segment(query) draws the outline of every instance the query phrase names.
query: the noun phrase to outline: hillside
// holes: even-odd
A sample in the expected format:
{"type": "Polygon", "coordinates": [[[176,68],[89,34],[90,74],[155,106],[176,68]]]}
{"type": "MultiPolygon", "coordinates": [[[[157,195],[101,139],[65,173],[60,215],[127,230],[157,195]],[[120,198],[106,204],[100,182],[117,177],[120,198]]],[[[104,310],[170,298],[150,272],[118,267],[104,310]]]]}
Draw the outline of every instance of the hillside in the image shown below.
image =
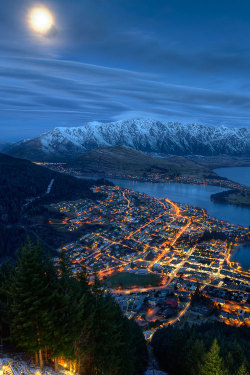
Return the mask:
{"type": "Polygon", "coordinates": [[[194,162],[183,157],[179,157],[157,158],[152,156],[132,149],[127,147],[117,146],[112,147],[102,147],[84,154],[70,163],[70,165],[79,169],[82,173],[89,174],[97,174],[107,176],[135,176],[140,177],[152,174],[159,174],[166,177],[183,175],[192,176],[216,175],[208,169],[194,162]]]}
{"type": "Polygon", "coordinates": [[[218,168],[248,166],[250,166],[250,157],[229,156],[225,155],[215,156],[203,157],[195,155],[193,156],[188,156],[188,159],[211,170],[218,168]]]}
{"type": "Polygon", "coordinates": [[[4,151],[6,149],[11,146],[11,142],[0,141],[0,151],[4,151]]]}
{"type": "Polygon", "coordinates": [[[245,326],[240,327],[227,325],[219,322],[208,322],[204,324],[194,324],[191,326],[178,323],[174,326],[169,325],[168,327],[160,329],[155,333],[151,342],[154,354],[162,370],[166,371],[170,375],[174,375],[195,374],[199,375],[218,374],[249,374],[247,370],[241,372],[237,372],[243,363],[248,370],[250,363],[250,354],[249,339],[250,331],[249,327],[245,326]],[[212,367],[206,366],[207,353],[211,351],[212,345],[217,355],[213,357],[212,367]],[[176,361],[176,357],[182,359],[176,361]],[[217,370],[220,364],[221,369],[217,370]]]}
{"type": "Polygon", "coordinates": [[[215,194],[211,195],[211,200],[216,202],[230,204],[248,207],[250,208],[250,188],[249,188],[242,191],[235,189],[225,191],[215,194]]]}
{"type": "Polygon", "coordinates": [[[94,184],[99,184],[95,181],[79,179],[52,171],[46,168],[38,166],[26,160],[13,158],[0,153],[0,256],[13,255],[20,244],[28,235],[41,240],[45,239],[47,245],[52,249],[60,245],[63,238],[59,238],[50,227],[47,223],[49,214],[46,205],[53,202],[70,199],[88,198],[95,200],[98,196],[89,189],[94,184]]]}
{"type": "Polygon", "coordinates": [[[34,164],[29,161],[20,159],[13,158],[3,154],[0,154],[0,183],[1,187],[0,194],[0,221],[10,223],[18,221],[20,216],[25,209],[25,204],[37,197],[44,202],[48,203],[66,199],[90,198],[94,199],[95,196],[89,189],[93,182],[89,180],[80,180],[70,176],[64,175],[34,164]],[[49,194],[46,194],[47,189],[52,179],[54,180],[49,194]]]}
{"type": "Polygon", "coordinates": [[[250,130],[245,128],[238,128],[234,129],[225,127],[217,127],[194,124],[189,124],[185,125],[177,122],[163,122],[151,120],[139,119],[106,123],[93,122],[77,127],[59,127],[52,130],[33,139],[22,141],[10,146],[5,152],[16,157],[26,158],[35,161],[61,160],[66,157],[70,158],[104,146],[126,146],[139,151],[150,153],[185,156],[186,155],[193,155],[214,156],[223,154],[227,155],[250,156],[250,130]]]}

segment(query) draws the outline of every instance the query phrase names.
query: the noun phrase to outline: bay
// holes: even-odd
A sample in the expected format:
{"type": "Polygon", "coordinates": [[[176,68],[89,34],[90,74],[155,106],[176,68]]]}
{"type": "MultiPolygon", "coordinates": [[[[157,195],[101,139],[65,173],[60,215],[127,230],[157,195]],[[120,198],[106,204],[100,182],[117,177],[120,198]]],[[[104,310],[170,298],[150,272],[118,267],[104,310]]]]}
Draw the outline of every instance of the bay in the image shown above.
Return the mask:
{"type": "Polygon", "coordinates": [[[239,263],[244,269],[249,270],[250,268],[250,244],[244,244],[246,245],[241,245],[234,250],[232,255],[231,257],[231,261],[234,261],[239,263]]]}
{"type": "Polygon", "coordinates": [[[110,179],[114,184],[128,189],[144,193],[157,198],[169,198],[169,199],[179,203],[185,203],[206,209],[209,215],[229,222],[233,224],[238,224],[246,227],[250,225],[250,208],[211,201],[210,196],[213,194],[227,190],[216,186],[204,185],[196,185],[175,183],[171,182],[167,183],[158,183],[144,182],[120,179],[110,179]]]}
{"type": "Polygon", "coordinates": [[[229,179],[235,182],[248,186],[250,186],[250,167],[230,167],[226,168],[218,168],[214,170],[219,176],[228,178],[229,179]]]}

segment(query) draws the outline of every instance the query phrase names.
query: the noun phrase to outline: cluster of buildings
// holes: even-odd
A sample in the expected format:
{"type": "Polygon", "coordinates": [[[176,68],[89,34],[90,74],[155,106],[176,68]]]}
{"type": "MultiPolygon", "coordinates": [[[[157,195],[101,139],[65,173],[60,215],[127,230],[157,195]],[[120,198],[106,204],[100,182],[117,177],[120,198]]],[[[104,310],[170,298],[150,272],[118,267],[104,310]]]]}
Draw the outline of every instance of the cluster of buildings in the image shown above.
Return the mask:
{"type": "Polygon", "coordinates": [[[176,204],[167,199],[156,199],[140,193],[114,186],[100,186],[92,189],[102,197],[98,201],[82,200],[71,202],[62,202],[52,205],[51,208],[63,214],[63,220],[53,223],[58,230],[73,231],[79,234],[77,240],[62,247],[68,252],[76,269],[81,265],[85,266],[91,278],[96,272],[102,281],[104,288],[108,288],[126,316],[135,319],[144,329],[149,338],[157,327],[168,324],[173,324],[182,318],[195,322],[205,319],[220,319],[228,324],[249,325],[250,302],[249,298],[250,284],[250,273],[244,270],[237,264],[230,261],[232,249],[237,243],[249,240],[249,230],[211,217],[202,209],[184,204],[176,204]],[[142,276],[137,279],[137,285],[122,285],[114,287],[108,283],[111,275],[118,275],[122,272],[128,275],[134,274],[142,276]],[[145,276],[158,276],[159,284],[153,286],[145,282],[145,276]],[[193,297],[198,290],[201,297],[198,304],[193,304],[193,297]]]}
{"type": "MultiPolygon", "coordinates": [[[[244,191],[249,191],[248,187],[219,176],[213,175],[205,177],[203,176],[193,176],[177,175],[167,176],[166,174],[154,172],[155,173],[148,173],[142,176],[131,175],[122,171],[120,172],[114,171],[116,172],[110,171],[105,173],[105,176],[98,176],[101,178],[113,178],[128,179],[137,181],[152,182],[175,182],[189,184],[210,185],[215,186],[219,186],[228,189],[234,189],[244,191]]],[[[59,172],[82,177],[86,176],[88,175],[83,175],[79,169],[73,168],[67,165],[67,163],[55,163],[41,162],[36,164],[44,166],[51,169],[59,172]]]]}

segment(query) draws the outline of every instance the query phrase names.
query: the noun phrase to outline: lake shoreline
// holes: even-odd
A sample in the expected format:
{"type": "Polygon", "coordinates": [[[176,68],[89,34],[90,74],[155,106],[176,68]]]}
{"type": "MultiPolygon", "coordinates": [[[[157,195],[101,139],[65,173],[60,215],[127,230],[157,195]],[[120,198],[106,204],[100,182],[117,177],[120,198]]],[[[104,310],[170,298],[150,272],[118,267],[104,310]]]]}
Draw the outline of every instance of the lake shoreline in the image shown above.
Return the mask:
{"type": "Polygon", "coordinates": [[[210,198],[213,200],[221,203],[232,204],[250,208],[250,168],[246,166],[242,167],[230,167],[220,168],[214,169],[214,172],[224,178],[240,183],[245,188],[239,189],[232,189],[228,191],[215,194],[210,198]]]}
{"type": "MultiPolygon", "coordinates": [[[[229,222],[235,225],[240,225],[246,228],[250,223],[248,219],[250,216],[250,208],[233,205],[226,203],[214,202],[210,200],[211,195],[227,190],[219,186],[215,186],[200,184],[174,183],[170,181],[162,182],[159,181],[155,182],[150,182],[140,181],[133,179],[122,178],[120,179],[111,179],[101,175],[90,175],[84,177],[95,179],[105,178],[114,184],[130,190],[138,191],[160,199],[167,197],[178,204],[179,203],[183,203],[195,207],[203,208],[209,216],[229,222]],[[187,198],[191,195],[190,199],[187,198]]],[[[230,258],[234,261],[242,265],[242,262],[237,259],[233,259],[234,255],[239,247],[244,244],[241,244],[234,249],[230,255],[230,258]]]]}
{"type": "Polygon", "coordinates": [[[250,208],[250,189],[248,189],[243,192],[239,190],[229,190],[211,195],[210,199],[215,202],[219,202],[220,203],[236,205],[238,206],[250,208]]]}
{"type": "Polygon", "coordinates": [[[249,272],[250,268],[250,242],[243,242],[245,243],[240,243],[236,246],[232,248],[229,260],[231,262],[236,263],[242,267],[242,268],[248,272],[249,272]],[[246,249],[247,255],[247,257],[241,256],[240,253],[243,249],[243,253],[245,248],[246,249]],[[236,257],[235,258],[235,259],[232,258],[236,257]]]}
{"type": "Polygon", "coordinates": [[[210,198],[212,201],[224,204],[229,204],[243,207],[250,208],[250,189],[246,186],[222,177],[212,181],[203,179],[183,178],[183,177],[171,179],[157,179],[144,177],[122,176],[111,176],[94,174],[94,175],[89,174],[87,175],[86,174],[79,176],[74,176],[80,178],[90,178],[94,176],[98,179],[103,179],[108,180],[117,179],[127,181],[139,182],[148,183],[175,183],[191,185],[209,186],[213,186],[226,189],[224,192],[220,192],[211,194],[210,198]],[[242,198],[242,194],[247,195],[246,203],[242,198]],[[234,200],[230,202],[230,195],[234,195],[234,200]]]}

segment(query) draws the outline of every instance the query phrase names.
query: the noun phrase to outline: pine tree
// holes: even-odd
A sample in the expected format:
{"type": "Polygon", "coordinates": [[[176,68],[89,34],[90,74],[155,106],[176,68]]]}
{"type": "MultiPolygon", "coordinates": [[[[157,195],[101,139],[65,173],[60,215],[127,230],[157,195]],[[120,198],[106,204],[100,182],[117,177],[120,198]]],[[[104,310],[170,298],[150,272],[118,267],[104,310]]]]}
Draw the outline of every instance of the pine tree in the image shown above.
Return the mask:
{"type": "Polygon", "coordinates": [[[86,299],[86,295],[90,294],[89,289],[84,270],[81,271],[78,275],[74,275],[71,262],[66,252],[61,251],[58,270],[59,277],[57,281],[56,294],[56,307],[54,311],[54,330],[52,333],[51,341],[55,366],[55,371],[58,371],[58,357],[62,356],[70,361],[74,361],[76,358],[76,343],[79,339],[81,334],[81,330],[83,311],[85,307],[86,299]]]}
{"type": "Polygon", "coordinates": [[[232,369],[233,370],[235,366],[234,361],[234,359],[231,352],[229,352],[226,357],[225,363],[228,370],[229,368],[232,373],[232,369]]]}
{"type": "Polygon", "coordinates": [[[53,323],[51,313],[53,309],[54,292],[53,275],[54,270],[51,261],[45,257],[42,249],[39,244],[34,244],[29,240],[21,249],[18,254],[18,259],[14,273],[13,280],[10,287],[10,291],[12,299],[11,313],[13,314],[11,324],[11,336],[16,344],[26,351],[33,354],[38,353],[40,367],[43,367],[42,350],[46,348],[49,344],[50,333],[53,329],[53,323]]]}
{"type": "Polygon", "coordinates": [[[249,375],[249,373],[244,363],[242,363],[242,364],[236,373],[236,375],[249,375]]]}
{"type": "Polygon", "coordinates": [[[234,365],[233,372],[237,372],[236,371],[241,364],[245,362],[245,357],[244,352],[242,347],[239,343],[239,342],[235,340],[232,344],[231,346],[232,348],[232,354],[234,361],[234,365]]]}
{"type": "Polygon", "coordinates": [[[74,313],[76,310],[75,302],[73,294],[72,286],[74,282],[73,277],[71,262],[65,251],[61,251],[60,255],[58,271],[59,276],[57,280],[56,289],[55,306],[53,318],[54,325],[54,329],[51,333],[51,337],[52,357],[54,358],[55,370],[58,373],[58,357],[63,356],[64,358],[71,359],[74,355],[74,350],[72,333],[71,329],[73,325],[74,313]]]}
{"type": "Polygon", "coordinates": [[[200,372],[199,370],[199,375],[225,375],[226,373],[223,363],[222,359],[220,356],[220,351],[218,343],[216,339],[214,339],[214,340],[211,347],[209,352],[205,355],[203,363],[201,365],[200,372]]]}
{"type": "Polygon", "coordinates": [[[91,304],[92,308],[84,322],[80,346],[82,366],[83,373],[87,375],[101,374],[104,375],[125,375],[134,373],[134,362],[133,349],[131,343],[131,337],[129,333],[130,330],[128,321],[123,317],[119,307],[115,305],[110,295],[105,297],[97,294],[92,297],[93,299],[91,304]]]}
{"type": "Polygon", "coordinates": [[[197,339],[190,345],[189,341],[188,343],[187,341],[187,348],[186,348],[189,352],[189,353],[185,362],[184,365],[185,370],[188,375],[195,375],[199,372],[200,368],[200,364],[202,363],[205,353],[205,349],[203,341],[197,339]]]}
{"type": "Polygon", "coordinates": [[[7,262],[1,265],[0,268],[0,332],[1,344],[3,344],[3,340],[8,338],[9,334],[9,327],[11,319],[11,298],[9,292],[9,285],[10,285],[13,274],[14,269],[11,263],[7,261],[7,262]]]}
{"type": "Polygon", "coordinates": [[[138,375],[142,375],[146,372],[148,365],[148,351],[145,339],[143,334],[139,326],[135,321],[131,319],[131,320],[127,321],[129,325],[129,334],[131,339],[130,346],[133,350],[131,357],[133,353],[134,360],[135,373],[138,375]]]}

